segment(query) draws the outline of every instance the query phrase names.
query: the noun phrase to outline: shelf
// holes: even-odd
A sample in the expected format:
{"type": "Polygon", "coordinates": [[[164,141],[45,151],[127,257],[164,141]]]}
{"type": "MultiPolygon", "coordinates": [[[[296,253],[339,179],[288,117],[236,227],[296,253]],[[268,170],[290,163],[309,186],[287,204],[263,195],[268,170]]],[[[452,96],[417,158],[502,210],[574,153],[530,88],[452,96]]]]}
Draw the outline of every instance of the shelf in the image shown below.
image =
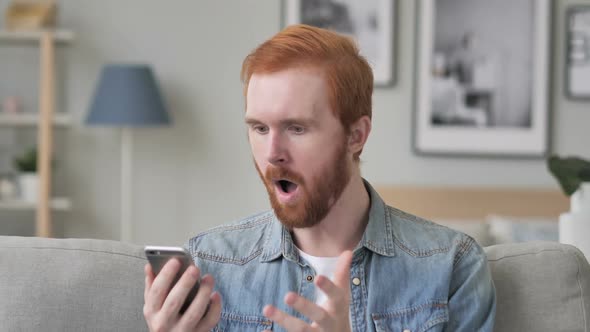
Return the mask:
{"type": "MultiPolygon", "coordinates": [[[[0,127],[5,126],[37,126],[39,122],[39,115],[36,113],[20,113],[16,114],[4,113],[0,112],[0,127]]],[[[72,124],[71,117],[69,114],[57,113],[53,117],[53,124],[56,126],[66,127],[72,124]]]]}
{"type": "Polygon", "coordinates": [[[39,112],[15,114],[0,113],[0,126],[27,126],[38,130],[37,140],[38,150],[37,154],[38,158],[40,188],[39,203],[28,203],[21,200],[0,200],[0,210],[18,210],[30,212],[36,212],[35,235],[41,237],[52,237],[52,211],[61,210],[68,210],[72,207],[70,200],[66,198],[51,198],[52,187],[50,179],[52,172],[51,154],[53,150],[55,126],[67,126],[71,124],[71,118],[65,113],[56,112],[54,103],[56,95],[56,44],[64,45],[74,41],[75,35],[72,31],[63,29],[42,29],[35,31],[0,29],[0,44],[5,44],[11,46],[22,46],[38,48],[39,54],[39,89],[38,94],[39,112]]]}
{"type": "MultiPolygon", "coordinates": [[[[13,43],[28,42],[40,42],[43,31],[42,30],[34,31],[22,31],[0,30],[0,42],[9,42],[13,43]]],[[[59,30],[53,30],[54,34],[55,41],[59,43],[67,43],[73,41],[74,37],[73,31],[57,29],[59,30]]]]}
{"type": "MultiPolygon", "coordinates": [[[[37,208],[37,204],[35,203],[26,202],[18,200],[0,200],[0,210],[18,210],[22,211],[27,210],[34,210],[37,208]]],[[[58,198],[51,199],[50,205],[51,209],[58,211],[66,211],[71,209],[71,201],[67,198],[62,197],[58,198]]]]}

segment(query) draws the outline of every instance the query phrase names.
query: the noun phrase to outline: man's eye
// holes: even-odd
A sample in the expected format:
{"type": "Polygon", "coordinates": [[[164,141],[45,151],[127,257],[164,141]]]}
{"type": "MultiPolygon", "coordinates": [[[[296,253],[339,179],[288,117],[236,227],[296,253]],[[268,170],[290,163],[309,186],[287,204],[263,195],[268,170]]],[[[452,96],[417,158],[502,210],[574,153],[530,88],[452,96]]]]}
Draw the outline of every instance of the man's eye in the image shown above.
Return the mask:
{"type": "Polygon", "coordinates": [[[292,126],[288,129],[291,131],[296,134],[301,134],[305,132],[304,128],[300,126],[292,126]]]}
{"type": "Polygon", "coordinates": [[[257,133],[264,134],[268,132],[268,127],[264,126],[255,126],[254,129],[257,133]]]}

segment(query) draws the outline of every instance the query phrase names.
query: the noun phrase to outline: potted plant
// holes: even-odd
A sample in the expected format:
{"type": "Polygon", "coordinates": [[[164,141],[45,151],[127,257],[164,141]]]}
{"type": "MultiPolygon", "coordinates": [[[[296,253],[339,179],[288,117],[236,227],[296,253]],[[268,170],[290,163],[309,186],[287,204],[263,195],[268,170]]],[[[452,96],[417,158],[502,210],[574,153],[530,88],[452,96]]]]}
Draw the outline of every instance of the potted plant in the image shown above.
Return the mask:
{"type": "Polygon", "coordinates": [[[571,157],[561,158],[558,156],[551,156],[548,160],[548,167],[553,176],[557,179],[564,193],[570,197],[570,211],[559,216],[559,240],[563,243],[571,244],[577,247],[585,254],[587,258],[590,258],[590,240],[587,235],[590,234],[590,161],[577,157],[571,157]]]}
{"type": "Polygon", "coordinates": [[[581,186],[585,182],[590,182],[590,161],[588,161],[578,157],[571,157],[561,158],[558,156],[552,156],[548,158],[548,167],[553,176],[557,179],[562,189],[567,196],[572,196],[581,186]]]}
{"type": "Polygon", "coordinates": [[[14,165],[18,173],[18,182],[22,200],[28,202],[36,202],[38,195],[39,178],[37,172],[37,147],[32,147],[25,150],[24,153],[14,158],[14,165]]]}

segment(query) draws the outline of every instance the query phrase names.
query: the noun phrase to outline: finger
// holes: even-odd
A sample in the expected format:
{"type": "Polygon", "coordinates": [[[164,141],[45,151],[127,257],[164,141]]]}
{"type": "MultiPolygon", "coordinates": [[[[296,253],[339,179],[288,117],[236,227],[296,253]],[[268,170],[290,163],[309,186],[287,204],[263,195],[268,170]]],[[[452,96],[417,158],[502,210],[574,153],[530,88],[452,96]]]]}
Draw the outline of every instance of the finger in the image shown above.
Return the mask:
{"type": "Polygon", "coordinates": [[[334,274],[334,283],[339,287],[349,289],[350,268],[352,260],[352,252],[349,250],[345,250],[339,257],[334,274]]]}
{"type": "Polygon", "coordinates": [[[344,304],[348,305],[347,297],[349,296],[348,294],[350,291],[349,286],[342,288],[338,286],[328,278],[320,274],[315,281],[316,286],[324,292],[330,301],[334,304],[344,304]]]}
{"type": "Polygon", "coordinates": [[[198,281],[200,274],[200,272],[198,268],[194,266],[189,266],[178,281],[173,287],[166,298],[162,307],[162,311],[168,316],[178,314],[189,293],[192,288],[198,281]]]}
{"type": "Polygon", "coordinates": [[[145,275],[150,277],[153,280],[155,277],[155,275],[153,271],[152,267],[150,263],[146,263],[146,265],[144,267],[144,271],[145,275]]]}
{"type": "Polygon", "coordinates": [[[194,299],[188,308],[182,316],[180,322],[180,326],[188,328],[194,328],[199,322],[205,313],[211,297],[215,283],[214,278],[210,275],[205,275],[201,280],[198,292],[194,299]]]}
{"type": "Polygon", "coordinates": [[[172,259],[166,263],[160,272],[154,279],[147,296],[146,306],[153,311],[159,311],[163,304],[167,295],[170,290],[173,281],[181,265],[181,263],[176,259],[172,259]]]}
{"type": "Polygon", "coordinates": [[[305,322],[286,313],[271,305],[268,305],[263,308],[263,312],[264,316],[276,323],[285,329],[289,331],[308,331],[311,327],[305,322]]]}
{"type": "Polygon", "coordinates": [[[330,318],[328,314],[323,308],[301,296],[293,292],[289,292],[285,297],[284,302],[288,305],[296,310],[305,316],[312,321],[323,327],[329,327],[329,320],[330,318]]]}
{"type": "Polygon", "coordinates": [[[150,264],[148,263],[147,263],[144,268],[145,276],[145,282],[144,297],[144,301],[148,301],[147,300],[148,293],[152,285],[154,278],[153,272],[150,264]]]}
{"type": "Polygon", "coordinates": [[[221,298],[220,294],[214,291],[210,298],[209,306],[205,314],[205,315],[197,325],[197,331],[209,331],[213,329],[218,323],[220,319],[222,309],[221,298]]]}

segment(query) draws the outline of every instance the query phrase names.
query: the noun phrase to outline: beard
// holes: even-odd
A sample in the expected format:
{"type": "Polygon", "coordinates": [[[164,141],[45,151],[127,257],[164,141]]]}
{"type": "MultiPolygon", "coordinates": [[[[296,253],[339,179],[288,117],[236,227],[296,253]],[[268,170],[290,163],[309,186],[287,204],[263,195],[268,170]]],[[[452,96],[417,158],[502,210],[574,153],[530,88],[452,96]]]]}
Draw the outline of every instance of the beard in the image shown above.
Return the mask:
{"type": "Polygon", "coordinates": [[[301,174],[280,166],[269,165],[264,175],[261,171],[255,161],[255,166],[267,190],[272,208],[281,223],[289,229],[311,227],[316,225],[325,218],[333,205],[340,197],[351,177],[351,171],[347,161],[346,144],[341,143],[332,159],[319,173],[314,175],[311,182],[307,183],[301,174]],[[297,184],[299,192],[297,200],[288,204],[281,203],[277,198],[276,185],[273,179],[282,179],[297,184]]]}

